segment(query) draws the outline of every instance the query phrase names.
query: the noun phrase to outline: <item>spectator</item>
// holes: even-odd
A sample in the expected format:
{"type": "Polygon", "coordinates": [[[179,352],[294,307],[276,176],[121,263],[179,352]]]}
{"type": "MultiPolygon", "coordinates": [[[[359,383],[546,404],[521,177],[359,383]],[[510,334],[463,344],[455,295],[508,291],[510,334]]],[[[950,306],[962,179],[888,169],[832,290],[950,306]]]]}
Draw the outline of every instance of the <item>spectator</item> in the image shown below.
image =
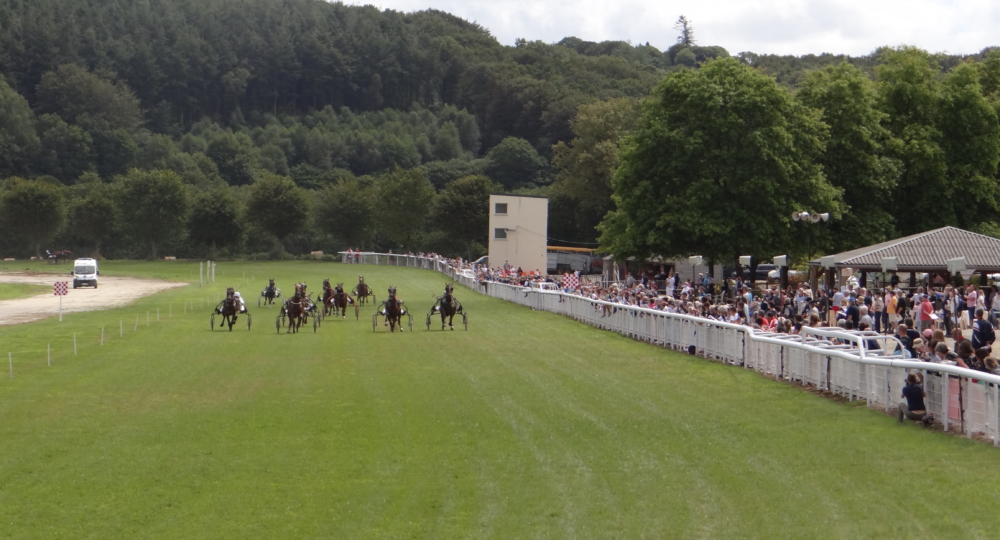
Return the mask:
{"type": "Polygon", "coordinates": [[[945,343],[941,342],[935,346],[935,356],[930,360],[933,362],[942,363],[948,360],[947,357],[950,351],[945,343]]]}
{"type": "Polygon", "coordinates": [[[958,366],[967,369],[972,369],[969,363],[976,364],[974,349],[970,341],[966,339],[964,339],[956,343],[955,349],[958,357],[955,360],[958,366]]]}
{"type": "Polygon", "coordinates": [[[1000,368],[997,361],[994,357],[987,357],[984,362],[986,368],[986,372],[991,373],[995,375],[1000,375],[1000,368]]]}
{"type": "Polygon", "coordinates": [[[860,318],[858,324],[858,329],[861,330],[864,325],[866,329],[875,326],[875,322],[869,314],[869,308],[866,306],[861,306],[859,310],[860,312],[860,318]]]}
{"type": "Polygon", "coordinates": [[[921,384],[920,377],[915,373],[911,373],[907,376],[906,385],[903,389],[901,397],[905,398],[905,402],[900,402],[898,406],[898,422],[902,425],[904,417],[914,421],[920,421],[925,428],[929,426],[932,420],[930,415],[926,411],[926,407],[924,403],[924,399],[926,395],[921,384]]]}
{"type": "Polygon", "coordinates": [[[934,319],[934,308],[932,303],[928,294],[923,294],[919,305],[918,322],[918,330],[922,332],[926,329],[930,329],[934,319]]]}
{"type": "Polygon", "coordinates": [[[913,341],[907,334],[908,327],[904,324],[899,324],[897,327],[897,339],[901,342],[904,352],[905,350],[904,356],[908,356],[913,359],[916,355],[913,346],[913,341]]]}
{"type": "Polygon", "coordinates": [[[973,324],[973,329],[971,341],[974,348],[978,349],[982,347],[987,347],[992,345],[996,338],[994,329],[992,324],[984,318],[985,312],[980,308],[975,311],[976,320],[973,324]]]}

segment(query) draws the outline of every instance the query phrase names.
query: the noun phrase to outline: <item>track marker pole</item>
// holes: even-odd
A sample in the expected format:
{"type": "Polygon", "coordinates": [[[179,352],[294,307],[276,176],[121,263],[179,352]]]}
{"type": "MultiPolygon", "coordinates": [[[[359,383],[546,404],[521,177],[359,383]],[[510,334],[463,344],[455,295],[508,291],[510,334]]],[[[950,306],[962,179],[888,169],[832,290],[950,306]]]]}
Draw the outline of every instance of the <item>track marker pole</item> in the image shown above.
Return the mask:
{"type": "Polygon", "coordinates": [[[102,326],[101,337],[101,344],[103,347],[104,343],[105,331],[105,327],[102,326]]]}
{"type": "Polygon", "coordinates": [[[47,361],[48,367],[51,367],[51,344],[47,344],[47,361]]]}
{"type": "Polygon", "coordinates": [[[157,322],[160,322],[160,310],[161,309],[157,308],[157,322]]]}
{"type": "Polygon", "coordinates": [[[75,332],[73,335],[74,351],[74,355],[77,355],[77,340],[75,332]]]}
{"type": "Polygon", "coordinates": [[[147,322],[147,327],[149,327],[150,322],[150,318],[149,311],[147,311],[147,318],[146,316],[147,322]]]}
{"type": "Polygon", "coordinates": [[[138,330],[137,329],[139,324],[139,315],[137,315],[134,330],[134,332],[138,330]]]}
{"type": "Polygon", "coordinates": [[[172,318],[172,304],[169,304],[168,307],[168,318],[172,318]]]}
{"type": "Polygon", "coordinates": [[[10,373],[10,377],[12,380],[14,376],[13,372],[12,355],[12,353],[11,352],[8,353],[9,357],[10,373]]]}
{"type": "Polygon", "coordinates": [[[123,320],[120,320],[120,338],[123,338],[123,320]]]}

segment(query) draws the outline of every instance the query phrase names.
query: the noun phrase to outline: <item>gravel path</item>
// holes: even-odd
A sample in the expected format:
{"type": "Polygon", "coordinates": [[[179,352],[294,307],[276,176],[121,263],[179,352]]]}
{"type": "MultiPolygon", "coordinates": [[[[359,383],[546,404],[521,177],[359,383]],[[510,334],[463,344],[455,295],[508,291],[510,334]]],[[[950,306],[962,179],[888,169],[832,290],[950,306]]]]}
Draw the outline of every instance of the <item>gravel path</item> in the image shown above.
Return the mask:
{"type": "MultiPolygon", "coordinates": [[[[68,281],[69,291],[62,301],[62,311],[67,313],[105,309],[122,306],[142,297],[151,295],[163,290],[188,285],[184,283],[122,277],[100,277],[98,289],[90,288],[72,289],[72,278],[67,274],[25,273],[0,273],[0,282],[6,283],[34,284],[51,286],[57,281],[68,281]]],[[[50,292],[38,296],[4,301],[0,301],[0,326],[26,323],[58,315],[59,299],[50,292]]]]}

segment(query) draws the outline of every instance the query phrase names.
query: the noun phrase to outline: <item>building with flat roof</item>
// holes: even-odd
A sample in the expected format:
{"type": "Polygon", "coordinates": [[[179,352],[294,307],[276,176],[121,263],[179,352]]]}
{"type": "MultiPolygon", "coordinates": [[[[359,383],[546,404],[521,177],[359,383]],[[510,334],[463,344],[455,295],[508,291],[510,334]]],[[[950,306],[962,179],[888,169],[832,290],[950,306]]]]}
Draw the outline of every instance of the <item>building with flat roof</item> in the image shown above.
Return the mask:
{"type": "Polygon", "coordinates": [[[506,263],[525,272],[535,272],[546,273],[547,265],[547,239],[548,199],[544,197],[509,195],[490,195],[489,231],[489,266],[495,268],[501,267],[506,263]]]}

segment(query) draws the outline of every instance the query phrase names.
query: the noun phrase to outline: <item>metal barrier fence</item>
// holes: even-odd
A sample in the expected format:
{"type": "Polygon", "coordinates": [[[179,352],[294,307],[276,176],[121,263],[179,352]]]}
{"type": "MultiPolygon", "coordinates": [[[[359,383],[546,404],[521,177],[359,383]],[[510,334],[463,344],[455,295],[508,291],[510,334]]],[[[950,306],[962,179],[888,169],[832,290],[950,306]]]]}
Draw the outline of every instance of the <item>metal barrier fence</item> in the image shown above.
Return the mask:
{"type": "MultiPolygon", "coordinates": [[[[490,281],[479,281],[463,272],[451,268],[447,261],[406,255],[357,253],[357,263],[410,267],[435,270],[477,292],[538,310],[561,314],[586,324],[659,346],[677,350],[689,350],[693,345],[695,354],[754,371],[771,378],[806,385],[853,400],[865,400],[868,406],[892,411],[899,401],[907,374],[916,370],[923,375],[927,409],[947,430],[956,425],[969,437],[980,435],[1000,446],[1000,376],[947,365],[908,360],[887,354],[898,344],[891,336],[807,327],[798,335],[764,333],[745,326],[691,316],[611,303],[556,291],[546,291],[490,281]],[[880,348],[868,350],[873,341],[880,348]]],[[[342,261],[347,263],[348,253],[342,252],[342,261]]]]}

